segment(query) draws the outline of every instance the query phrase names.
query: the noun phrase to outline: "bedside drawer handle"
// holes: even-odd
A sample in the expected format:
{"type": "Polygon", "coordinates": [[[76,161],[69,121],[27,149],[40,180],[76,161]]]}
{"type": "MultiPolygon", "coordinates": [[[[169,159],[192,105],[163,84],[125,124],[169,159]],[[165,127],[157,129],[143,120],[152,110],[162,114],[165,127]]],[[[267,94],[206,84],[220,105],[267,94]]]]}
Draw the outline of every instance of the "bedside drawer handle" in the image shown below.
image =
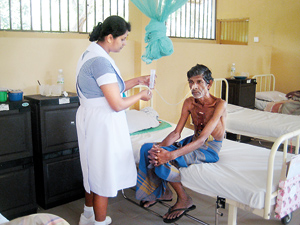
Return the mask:
{"type": "Polygon", "coordinates": [[[71,125],[75,125],[75,121],[71,121],[70,123],[71,125]]]}

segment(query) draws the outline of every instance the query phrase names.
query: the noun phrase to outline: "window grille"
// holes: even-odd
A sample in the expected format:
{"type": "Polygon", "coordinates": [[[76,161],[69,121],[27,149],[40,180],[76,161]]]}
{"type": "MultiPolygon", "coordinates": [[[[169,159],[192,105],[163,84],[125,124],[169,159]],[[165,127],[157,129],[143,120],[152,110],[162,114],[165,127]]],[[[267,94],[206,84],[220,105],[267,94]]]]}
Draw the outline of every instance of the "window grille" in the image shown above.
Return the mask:
{"type": "Polygon", "coordinates": [[[77,32],[90,33],[96,24],[111,15],[119,15],[128,21],[129,11],[128,7],[129,3],[129,0],[0,0],[0,30],[23,31],[52,32],[77,32]]]}
{"type": "Polygon", "coordinates": [[[214,40],[216,36],[215,32],[216,28],[216,0],[189,0],[187,3],[171,15],[167,21],[167,36],[172,37],[192,38],[199,39],[205,39],[214,40]]]}
{"type": "Polygon", "coordinates": [[[249,22],[249,18],[243,18],[241,19],[227,19],[219,20],[217,21],[219,34],[218,33],[217,41],[218,43],[223,44],[245,45],[249,44],[248,43],[248,38],[249,22]]]}

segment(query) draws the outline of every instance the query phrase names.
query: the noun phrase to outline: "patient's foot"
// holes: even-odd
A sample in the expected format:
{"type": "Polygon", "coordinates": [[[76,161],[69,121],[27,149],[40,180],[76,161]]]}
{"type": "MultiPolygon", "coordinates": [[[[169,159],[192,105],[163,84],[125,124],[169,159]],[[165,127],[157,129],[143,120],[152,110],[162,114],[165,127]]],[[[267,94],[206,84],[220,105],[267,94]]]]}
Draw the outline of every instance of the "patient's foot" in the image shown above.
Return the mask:
{"type": "Polygon", "coordinates": [[[179,199],[178,197],[176,204],[170,208],[168,212],[163,216],[163,219],[166,219],[171,220],[182,216],[182,214],[187,212],[188,211],[193,210],[195,206],[193,204],[192,198],[189,196],[188,196],[184,199],[179,199]]]}
{"type": "Polygon", "coordinates": [[[149,208],[157,203],[156,199],[155,201],[142,201],[140,202],[140,206],[145,208],[149,208]]]}

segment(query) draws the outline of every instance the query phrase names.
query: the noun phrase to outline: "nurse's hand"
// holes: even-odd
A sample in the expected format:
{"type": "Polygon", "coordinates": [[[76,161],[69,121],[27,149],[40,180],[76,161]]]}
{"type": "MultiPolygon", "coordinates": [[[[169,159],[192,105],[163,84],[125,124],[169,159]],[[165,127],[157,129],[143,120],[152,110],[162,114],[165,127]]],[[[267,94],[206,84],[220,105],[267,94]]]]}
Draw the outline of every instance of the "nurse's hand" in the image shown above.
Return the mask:
{"type": "Polygon", "coordinates": [[[137,79],[139,80],[139,84],[142,85],[149,86],[150,80],[150,75],[145,75],[147,76],[141,76],[137,79]]]}
{"type": "Polygon", "coordinates": [[[140,92],[141,96],[141,98],[140,99],[144,101],[149,101],[152,97],[152,91],[148,89],[147,89],[145,90],[144,90],[140,92]]]}

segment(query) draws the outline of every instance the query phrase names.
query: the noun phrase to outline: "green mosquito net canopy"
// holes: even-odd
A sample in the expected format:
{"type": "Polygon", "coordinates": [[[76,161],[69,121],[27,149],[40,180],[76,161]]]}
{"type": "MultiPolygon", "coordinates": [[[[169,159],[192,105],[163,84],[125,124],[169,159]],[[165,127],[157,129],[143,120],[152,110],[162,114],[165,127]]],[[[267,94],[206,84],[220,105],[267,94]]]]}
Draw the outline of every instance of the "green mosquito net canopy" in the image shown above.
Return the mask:
{"type": "Polygon", "coordinates": [[[172,54],[174,50],[173,51],[173,46],[172,42],[166,35],[166,26],[165,24],[168,16],[185,4],[189,0],[131,0],[134,5],[142,12],[148,17],[151,18],[150,23],[146,26],[145,43],[147,43],[146,50],[142,56],[142,60],[148,64],[150,64],[153,60],[157,60],[163,56],[167,56],[172,54]]]}

